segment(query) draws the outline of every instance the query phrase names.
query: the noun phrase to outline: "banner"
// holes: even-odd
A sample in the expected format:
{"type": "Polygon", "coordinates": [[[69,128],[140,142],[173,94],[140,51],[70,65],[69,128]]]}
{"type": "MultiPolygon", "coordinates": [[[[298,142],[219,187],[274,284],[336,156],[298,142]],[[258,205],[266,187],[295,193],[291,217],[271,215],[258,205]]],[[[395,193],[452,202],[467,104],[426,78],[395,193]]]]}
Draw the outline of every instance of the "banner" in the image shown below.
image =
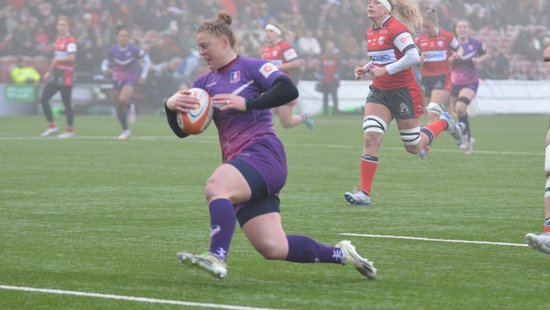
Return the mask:
{"type": "Polygon", "coordinates": [[[32,84],[6,84],[4,90],[5,98],[4,96],[6,102],[15,103],[25,103],[34,104],[36,101],[36,85],[32,84]]]}

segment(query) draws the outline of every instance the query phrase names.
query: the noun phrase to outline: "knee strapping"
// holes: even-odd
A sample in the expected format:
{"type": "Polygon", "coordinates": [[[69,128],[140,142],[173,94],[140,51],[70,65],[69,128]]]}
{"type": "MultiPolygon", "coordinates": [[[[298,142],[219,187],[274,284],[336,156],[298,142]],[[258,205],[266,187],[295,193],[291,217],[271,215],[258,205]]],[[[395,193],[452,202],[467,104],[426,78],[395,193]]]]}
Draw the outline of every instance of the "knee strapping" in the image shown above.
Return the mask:
{"type": "Polygon", "coordinates": [[[550,196],[550,176],[548,176],[546,181],[544,197],[547,198],[549,198],[550,196]]]}
{"type": "Polygon", "coordinates": [[[472,100],[467,97],[463,96],[460,97],[456,100],[463,102],[465,105],[469,105],[471,101],[472,100]]]}
{"type": "Polygon", "coordinates": [[[421,142],[420,130],[420,126],[410,129],[400,130],[400,137],[403,142],[404,145],[415,145],[421,142]]]}
{"type": "Polygon", "coordinates": [[[443,108],[439,103],[431,102],[430,102],[427,107],[427,110],[431,112],[434,112],[439,114],[443,113],[443,108]]]}
{"type": "Polygon", "coordinates": [[[387,127],[387,125],[385,121],[379,117],[372,115],[366,115],[363,121],[363,128],[364,132],[375,132],[384,134],[387,127]]]}

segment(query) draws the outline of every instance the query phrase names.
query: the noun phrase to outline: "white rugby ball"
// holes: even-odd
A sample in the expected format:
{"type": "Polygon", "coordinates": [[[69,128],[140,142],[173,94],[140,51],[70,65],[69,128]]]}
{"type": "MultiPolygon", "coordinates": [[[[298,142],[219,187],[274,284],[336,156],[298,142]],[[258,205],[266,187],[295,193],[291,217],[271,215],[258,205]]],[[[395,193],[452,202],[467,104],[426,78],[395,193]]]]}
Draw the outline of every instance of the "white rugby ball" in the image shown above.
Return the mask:
{"type": "Polygon", "coordinates": [[[199,134],[206,130],[210,123],[212,119],[213,115],[214,107],[212,103],[211,97],[204,89],[198,88],[189,88],[190,95],[198,99],[200,104],[198,108],[188,111],[188,113],[183,113],[181,112],[177,114],[177,122],[179,126],[185,133],[194,135],[195,134],[199,134]]]}

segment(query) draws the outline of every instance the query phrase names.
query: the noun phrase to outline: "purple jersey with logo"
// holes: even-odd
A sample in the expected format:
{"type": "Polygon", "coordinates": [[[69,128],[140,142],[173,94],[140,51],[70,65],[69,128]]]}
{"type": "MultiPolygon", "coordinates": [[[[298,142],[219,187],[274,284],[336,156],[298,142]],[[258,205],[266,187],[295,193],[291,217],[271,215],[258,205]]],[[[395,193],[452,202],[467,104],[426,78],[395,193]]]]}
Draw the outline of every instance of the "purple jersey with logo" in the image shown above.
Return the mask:
{"type": "Polygon", "coordinates": [[[477,39],[469,37],[468,42],[464,44],[460,43],[463,49],[463,60],[457,60],[452,64],[451,73],[451,80],[453,84],[457,84],[461,85],[479,81],[476,65],[473,63],[472,58],[483,55],[487,52],[485,47],[483,43],[477,39]]]}
{"type": "Polygon", "coordinates": [[[113,77],[115,81],[138,81],[138,61],[144,57],[145,53],[139,46],[132,44],[128,44],[126,47],[122,48],[117,44],[114,44],[109,50],[107,59],[113,67],[113,77]]]}
{"type": "MultiPolygon", "coordinates": [[[[196,80],[193,86],[205,89],[212,96],[219,94],[232,94],[241,96],[247,99],[258,96],[270,88],[275,80],[284,74],[272,64],[264,60],[250,58],[239,56],[236,60],[220,70],[212,70],[196,80]]],[[[240,154],[242,150],[256,141],[264,138],[275,139],[277,144],[281,144],[272,126],[272,115],[270,109],[264,109],[244,111],[238,111],[231,109],[222,111],[215,107],[213,118],[218,130],[223,159],[225,163],[240,154]]]]}

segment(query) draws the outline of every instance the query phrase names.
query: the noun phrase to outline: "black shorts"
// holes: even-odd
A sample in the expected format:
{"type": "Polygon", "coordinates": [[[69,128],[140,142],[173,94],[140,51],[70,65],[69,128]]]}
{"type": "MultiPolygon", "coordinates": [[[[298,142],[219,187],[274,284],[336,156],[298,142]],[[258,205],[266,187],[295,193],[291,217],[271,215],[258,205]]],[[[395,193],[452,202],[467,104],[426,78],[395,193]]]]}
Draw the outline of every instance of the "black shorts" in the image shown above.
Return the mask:
{"type": "Polygon", "coordinates": [[[443,75],[428,76],[422,77],[423,95],[428,98],[431,97],[431,94],[433,90],[445,90],[450,91],[450,87],[449,80],[448,76],[443,74],[443,75]]]}
{"type": "Polygon", "coordinates": [[[423,114],[424,110],[422,96],[422,92],[416,83],[406,88],[400,88],[388,90],[382,90],[370,85],[370,91],[367,98],[367,103],[372,103],[381,104],[387,107],[390,111],[394,119],[414,119],[418,118],[423,114]]]}

